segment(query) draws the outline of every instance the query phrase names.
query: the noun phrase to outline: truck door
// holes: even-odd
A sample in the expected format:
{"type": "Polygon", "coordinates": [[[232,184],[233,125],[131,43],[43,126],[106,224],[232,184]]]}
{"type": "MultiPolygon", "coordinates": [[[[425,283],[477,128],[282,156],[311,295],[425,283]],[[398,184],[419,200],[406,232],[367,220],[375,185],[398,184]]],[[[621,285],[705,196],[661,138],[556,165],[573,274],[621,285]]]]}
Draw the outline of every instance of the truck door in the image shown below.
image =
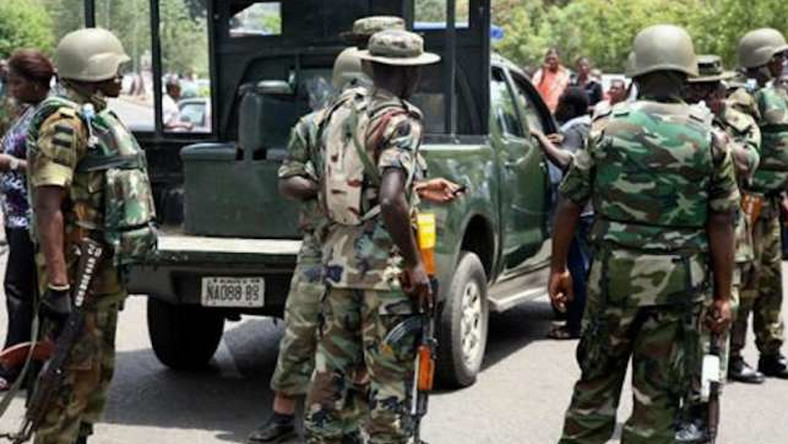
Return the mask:
{"type": "Polygon", "coordinates": [[[505,70],[494,66],[492,73],[491,94],[492,115],[491,121],[493,142],[497,144],[496,150],[499,156],[501,217],[503,267],[506,274],[527,266],[528,260],[541,248],[544,238],[544,231],[546,214],[545,177],[541,151],[529,135],[528,128],[522,112],[517,103],[515,91],[511,81],[505,70]]]}

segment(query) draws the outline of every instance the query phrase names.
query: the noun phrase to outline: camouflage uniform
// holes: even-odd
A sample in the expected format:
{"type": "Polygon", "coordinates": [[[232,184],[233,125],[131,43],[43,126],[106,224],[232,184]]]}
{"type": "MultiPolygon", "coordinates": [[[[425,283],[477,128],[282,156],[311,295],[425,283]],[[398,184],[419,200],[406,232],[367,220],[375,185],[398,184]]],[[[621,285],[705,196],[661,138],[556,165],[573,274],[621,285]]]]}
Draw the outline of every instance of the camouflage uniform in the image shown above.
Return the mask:
{"type": "MultiPolygon", "coordinates": [[[[110,382],[114,372],[115,338],[118,312],[127,294],[111,258],[105,257],[97,268],[84,308],[86,315],[84,332],[67,359],[65,382],[57,395],[57,399],[36,434],[35,444],[73,444],[78,437],[91,434],[93,425],[99,420],[105,406],[110,382]]],[[[102,226],[104,204],[103,172],[82,172],[77,169],[78,164],[88,153],[88,130],[74,108],[64,106],[50,113],[39,112],[32,122],[28,137],[28,183],[32,203],[35,208],[38,187],[49,186],[63,187],[67,193],[66,204],[63,210],[65,230],[64,237],[69,279],[73,286],[78,259],[73,250],[86,237],[97,237],[87,226],[102,226]]],[[[87,97],[68,89],[68,99],[78,104],[92,103],[98,113],[106,107],[105,101],[97,96],[87,97]]],[[[45,292],[49,281],[43,253],[39,251],[36,258],[41,295],[45,292]]],[[[44,326],[45,333],[51,331],[52,326],[44,326]]]]}
{"type": "MultiPolygon", "coordinates": [[[[348,426],[342,424],[343,411],[353,369],[365,365],[370,378],[369,415],[366,428],[370,443],[406,443],[412,428],[409,412],[410,383],[415,355],[416,338],[415,331],[396,344],[386,344],[384,339],[394,326],[417,313],[411,300],[401,289],[399,278],[402,271],[401,259],[379,215],[357,226],[331,224],[324,244],[323,259],[328,287],[323,309],[324,320],[318,345],[315,370],[307,399],[305,428],[311,443],[340,443],[348,426]]],[[[421,141],[421,114],[416,108],[385,91],[379,90],[366,94],[357,89],[348,92],[339,99],[352,101],[357,113],[368,112],[371,117],[363,138],[364,147],[372,160],[376,159],[377,173],[366,171],[363,193],[371,206],[377,201],[378,188],[370,184],[370,174],[381,174],[388,168],[402,169],[407,176],[415,168],[417,151],[421,141]],[[392,108],[400,109],[400,113],[392,117],[388,114],[392,108]]],[[[342,190],[323,190],[330,193],[342,190]]]]}
{"type": "MultiPolygon", "coordinates": [[[[314,366],[314,353],[316,347],[320,308],[320,300],[325,291],[322,274],[320,233],[326,222],[324,214],[315,199],[302,202],[299,223],[303,238],[285,307],[285,332],[280,344],[280,349],[275,372],[271,381],[272,390],[291,396],[306,394],[309,382],[314,366]]],[[[293,129],[288,148],[288,156],[279,171],[279,180],[297,176],[307,177],[318,182],[317,171],[321,171],[322,164],[316,139],[321,111],[302,117],[293,129]]]]}
{"type": "Polygon", "coordinates": [[[695,368],[699,354],[698,324],[703,302],[710,294],[706,252],[709,248],[705,227],[710,212],[732,212],[738,205],[738,195],[730,153],[710,136],[709,116],[686,105],[641,101],[620,105],[594,122],[592,142],[588,150],[579,153],[561,187],[562,194],[581,207],[591,200],[597,212],[590,236],[597,249],[588,278],[588,300],[577,358],[582,371],[566,416],[561,443],[604,443],[613,433],[621,390],[630,356],[633,362],[634,413],[624,426],[622,442],[674,443],[675,422],[681,396],[688,390],[688,371],[695,368]]]}
{"type": "Polygon", "coordinates": [[[754,111],[749,105],[742,108],[751,110],[762,132],[761,162],[746,193],[764,201],[759,216],[752,226],[754,264],[751,277],[743,282],[740,307],[732,331],[731,356],[738,356],[746,342],[747,319],[752,311],[757,346],[762,355],[777,355],[783,342],[784,325],[781,316],[782,294],[781,251],[780,193],[785,191],[788,180],[788,174],[785,170],[788,162],[785,157],[788,152],[788,132],[784,129],[788,120],[788,93],[783,89],[770,87],[757,90],[748,100],[746,91],[740,89],[730,97],[738,105],[751,103],[757,105],[754,111]]]}

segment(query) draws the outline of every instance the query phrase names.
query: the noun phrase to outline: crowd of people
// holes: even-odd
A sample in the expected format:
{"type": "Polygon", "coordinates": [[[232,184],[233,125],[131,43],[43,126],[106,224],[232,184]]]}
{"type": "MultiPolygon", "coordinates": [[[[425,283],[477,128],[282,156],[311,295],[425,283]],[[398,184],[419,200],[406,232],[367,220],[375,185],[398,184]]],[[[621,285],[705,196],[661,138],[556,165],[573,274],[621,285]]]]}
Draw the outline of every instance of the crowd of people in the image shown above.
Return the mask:
{"type": "MultiPolygon", "coordinates": [[[[788,379],[788,362],[781,352],[783,342],[780,213],[788,210],[788,94],[781,78],[788,49],[784,36],[774,29],[756,29],[740,38],[738,74],[725,71],[718,56],[696,56],[691,36],[677,25],[657,25],[642,30],[635,39],[626,72],[639,91],[630,101],[626,82],[615,80],[606,95],[587,58],[578,59],[574,76],[560,64],[557,50],[550,50],[533,81],[561,126],[557,135],[531,131],[554,168],[554,182],[561,195],[555,215],[549,292],[554,308],[566,318],[551,329],[552,338],[580,338],[576,359],[582,371],[566,415],[561,443],[604,443],[612,436],[623,381],[630,359],[633,367],[634,412],[623,428],[623,443],[710,442],[715,427],[703,413],[702,352],[720,350],[720,371],[733,380],[758,384],[768,377],[788,379]],[[751,313],[760,357],[756,371],[741,358],[751,313]]],[[[461,187],[443,178],[429,178],[419,151],[422,138],[421,112],[406,100],[417,90],[422,67],[439,62],[440,56],[425,51],[422,37],[405,30],[405,20],[394,16],[358,19],[335,63],[334,86],[338,93],[328,106],[302,118],[293,129],[288,156],[278,173],[282,195],[302,203],[303,241],[287,301],[284,335],[272,384],[275,395],[272,416],[247,438],[252,443],[278,442],[295,436],[296,399],[305,395],[305,433],[309,443],[408,443],[419,426],[411,404],[419,328],[392,338],[394,330],[434,305],[430,279],[434,266],[412,227],[418,200],[451,205],[461,187]]],[[[31,340],[33,319],[40,312],[43,338],[57,339],[74,311],[84,312],[84,321],[61,369],[63,385],[34,426],[36,444],[86,443],[102,413],[114,367],[114,339],[119,309],[126,295],[122,266],[152,247],[155,234],[144,230],[152,211],[145,167],[132,134],[107,107],[106,99],[120,95],[119,68],[130,60],[117,37],[103,29],[83,29],[66,35],[55,50],[54,63],[35,50],[17,50],[4,68],[4,103],[0,185],[9,251],[5,287],[9,316],[6,348],[31,340]],[[128,238],[106,210],[122,207],[132,195],[134,235],[128,238]],[[96,242],[108,250],[93,269],[84,263],[96,242]],[[123,180],[112,168],[122,166],[129,177],[124,186],[108,187],[106,179],[123,180]],[[57,90],[49,90],[57,69],[57,90]]],[[[13,368],[0,374],[0,390],[17,386],[21,380],[13,368]]]]}

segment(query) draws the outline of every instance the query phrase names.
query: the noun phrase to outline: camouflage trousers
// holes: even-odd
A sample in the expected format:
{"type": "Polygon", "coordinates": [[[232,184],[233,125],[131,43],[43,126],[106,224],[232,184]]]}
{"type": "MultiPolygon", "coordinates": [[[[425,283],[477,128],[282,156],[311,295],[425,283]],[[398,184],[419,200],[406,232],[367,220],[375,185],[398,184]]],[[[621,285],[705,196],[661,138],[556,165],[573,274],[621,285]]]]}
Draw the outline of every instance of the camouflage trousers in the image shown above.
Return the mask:
{"type": "Polygon", "coordinates": [[[589,297],[583,331],[577,351],[577,359],[582,371],[580,380],[576,383],[571,403],[566,415],[561,444],[588,444],[605,443],[611,438],[616,422],[616,414],[629,360],[632,359],[633,413],[624,426],[621,443],[674,443],[675,425],[681,398],[686,393],[689,386],[687,371],[695,366],[692,362],[699,356],[697,326],[702,304],[655,306],[618,306],[602,303],[597,292],[589,297]]]}
{"type": "Polygon", "coordinates": [[[412,433],[413,424],[409,413],[410,389],[414,368],[416,341],[419,332],[408,332],[396,344],[386,343],[385,340],[394,327],[415,314],[413,305],[408,297],[400,291],[380,291],[329,287],[324,304],[324,324],[321,329],[311,387],[307,397],[305,426],[308,443],[339,443],[348,441],[348,431],[361,426],[356,419],[355,424],[347,424],[348,392],[359,368],[364,368],[369,378],[368,409],[364,426],[369,443],[407,443],[412,433]]]}
{"type": "Polygon", "coordinates": [[[271,381],[272,390],[292,397],[306,394],[314,367],[314,360],[317,343],[317,333],[320,316],[321,299],[325,291],[325,286],[321,278],[322,266],[319,260],[305,259],[300,255],[294,272],[285,308],[285,331],[281,343],[275,371],[271,381]]]}
{"type": "Polygon", "coordinates": [[[746,343],[748,320],[751,312],[753,316],[753,328],[756,338],[756,344],[760,353],[766,355],[779,353],[783,340],[784,323],[781,316],[782,298],[782,277],[781,226],[779,218],[779,208],[776,200],[772,199],[765,202],[760,217],[753,226],[753,248],[755,257],[752,275],[743,281],[740,306],[732,327],[731,338],[731,356],[739,356],[746,343]]]}
{"type": "Polygon", "coordinates": [[[79,436],[88,436],[92,434],[93,425],[100,420],[106,403],[111,380],[115,369],[115,341],[118,313],[121,301],[96,307],[85,308],[85,328],[81,337],[67,359],[66,364],[65,380],[43,422],[35,435],[34,444],[74,444],[79,436]]]}

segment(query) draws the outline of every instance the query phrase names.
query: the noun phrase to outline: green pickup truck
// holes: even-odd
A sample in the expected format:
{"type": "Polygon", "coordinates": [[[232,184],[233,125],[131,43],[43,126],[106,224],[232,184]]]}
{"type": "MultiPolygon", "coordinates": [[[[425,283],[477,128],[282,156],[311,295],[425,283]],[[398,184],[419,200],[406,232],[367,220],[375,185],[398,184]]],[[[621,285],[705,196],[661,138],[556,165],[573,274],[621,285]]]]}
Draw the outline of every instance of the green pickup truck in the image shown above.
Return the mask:
{"type": "Polygon", "coordinates": [[[551,194],[545,157],[528,132],[533,126],[547,133],[555,131],[555,122],[525,74],[506,59],[490,54],[490,0],[471,0],[464,11],[457,10],[454,0],[448,0],[446,22],[419,23],[412,0],[377,0],[328,2],[320,0],[285,1],[217,0],[209,1],[213,132],[203,140],[184,147],[155,135],[138,135],[148,150],[161,213],[168,216],[179,211],[177,196],[183,196],[182,224],[163,224],[158,254],[131,271],[129,287],[133,293],[148,295],[148,329],[156,356],[165,364],[178,370],[195,368],[207,364],[219,344],[225,320],[238,320],[241,315],[281,316],[299,244],[296,222],[297,205],[284,199],[277,193],[277,171],[285,154],[291,126],[329,95],[332,61],[344,46],[338,34],[350,28],[355,19],[372,14],[402,14],[413,29],[423,34],[428,50],[442,54],[442,63],[426,69],[420,89],[412,101],[424,111],[426,132],[423,148],[431,177],[445,177],[467,186],[467,195],[450,205],[424,208],[437,215],[438,243],[436,253],[439,282],[439,377],[446,386],[466,386],[474,382],[483,360],[491,312],[500,312],[545,293],[549,255],[549,218],[551,194]],[[275,29],[254,27],[247,19],[258,7],[270,12],[273,2],[282,24],[275,29]],[[180,163],[172,160],[173,149],[179,149],[180,163]],[[155,180],[161,177],[177,177],[169,182],[155,180]]]}

